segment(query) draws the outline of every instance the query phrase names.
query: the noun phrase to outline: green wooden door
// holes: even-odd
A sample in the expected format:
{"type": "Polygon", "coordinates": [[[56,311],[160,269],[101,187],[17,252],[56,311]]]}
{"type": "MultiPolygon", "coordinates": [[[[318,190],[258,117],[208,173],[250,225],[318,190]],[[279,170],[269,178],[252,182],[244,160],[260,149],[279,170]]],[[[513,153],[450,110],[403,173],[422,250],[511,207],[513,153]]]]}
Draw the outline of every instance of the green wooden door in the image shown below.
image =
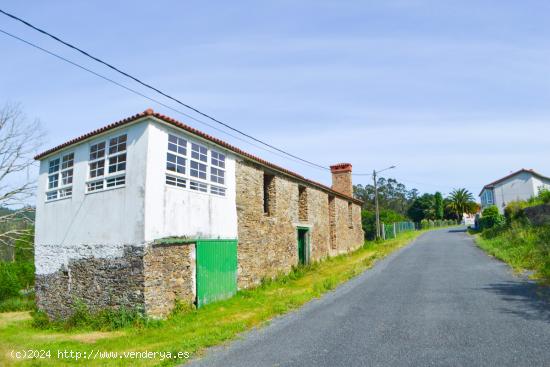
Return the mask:
{"type": "Polygon", "coordinates": [[[196,282],[197,290],[197,306],[200,307],[205,304],[228,298],[234,295],[237,290],[237,240],[204,240],[202,239],[197,241],[197,256],[196,260],[197,266],[196,282]]]}
{"type": "Polygon", "coordinates": [[[297,233],[298,239],[297,237],[298,247],[298,256],[299,264],[305,264],[307,259],[306,255],[307,245],[307,237],[308,229],[298,228],[297,233]]]}

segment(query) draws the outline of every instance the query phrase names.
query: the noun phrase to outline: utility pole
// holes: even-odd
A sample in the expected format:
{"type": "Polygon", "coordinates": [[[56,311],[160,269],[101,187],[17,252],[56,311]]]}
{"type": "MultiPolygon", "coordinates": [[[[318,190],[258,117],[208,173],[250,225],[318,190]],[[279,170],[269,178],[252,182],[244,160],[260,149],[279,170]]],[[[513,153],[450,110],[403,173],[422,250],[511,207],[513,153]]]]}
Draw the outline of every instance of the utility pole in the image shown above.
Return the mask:
{"type": "Polygon", "coordinates": [[[381,234],[380,216],[379,209],[378,193],[377,182],[377,174],[384,171],[395,168],[397,166],[391,166],[389,167],[378,171],[374,170],[372,175],[373,179],[375,194],[375,205],[376,227],[376,239],[380,239],[382,237],[381,234]]]}
{"type": "Polygon", "coordinates": [[[376,228],[376,238],[377,240],[381,238],[380,227],[379,208],[378,195],[376,170],[373,170],[373,179],[375,194],[375,208],[376,228]]]}

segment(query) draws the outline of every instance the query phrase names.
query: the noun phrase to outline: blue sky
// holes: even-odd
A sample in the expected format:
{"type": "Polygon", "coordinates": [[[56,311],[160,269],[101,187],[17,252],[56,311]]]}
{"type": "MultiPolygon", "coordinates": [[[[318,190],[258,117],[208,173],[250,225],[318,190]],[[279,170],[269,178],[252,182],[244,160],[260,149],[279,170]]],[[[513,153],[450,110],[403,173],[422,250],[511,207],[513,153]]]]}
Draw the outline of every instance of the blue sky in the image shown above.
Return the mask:
{"type": "MultiPolygon", "coordinates": [[[[542,1],[222,1],[154,1],[93,1],[4,1],[0,7],[24,18],[151,83],[186,102],[261,139],[304,158],[325,165],[338,162],[351,162],[356,173],[397,165],[388,175],[422,191],[448,193],[453,187],[466,187],[477,195],[482,185],[520,168],[531,168],[550,176],[550,3],[542,1]]],[[[283,159],[234,139],[141,98],[0,34],[0,105],[7,101],[21,102],[29,118],[40,118],[47,135],[44,149],[150,107],[235,144],[244,149],[329,185],[331,173],[283,159]]],[[[1,15],[0,28],[22,37],[153,96],[135,84],[1,15]]],[[[370,177],[355,177],[355,183],[367,183],[370,177]]]]}

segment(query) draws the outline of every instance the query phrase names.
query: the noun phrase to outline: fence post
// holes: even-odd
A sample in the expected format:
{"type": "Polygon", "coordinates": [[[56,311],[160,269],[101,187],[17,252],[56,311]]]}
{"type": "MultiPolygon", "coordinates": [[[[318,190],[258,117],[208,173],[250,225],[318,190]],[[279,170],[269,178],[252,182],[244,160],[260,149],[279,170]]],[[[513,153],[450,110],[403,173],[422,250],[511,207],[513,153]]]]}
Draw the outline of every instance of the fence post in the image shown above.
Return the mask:
{"type": "Polygon", "coordinates": [[[393,235],[395,239],[397,235],[396,228],[396,223],[393,223],[393,235]]]}
{"type": "Polygon", "coordinates": [[[386,239],[385,230],[385,225],[383,222],[381,225],[382,233],[382,237],[384,241],[386,239]]]}

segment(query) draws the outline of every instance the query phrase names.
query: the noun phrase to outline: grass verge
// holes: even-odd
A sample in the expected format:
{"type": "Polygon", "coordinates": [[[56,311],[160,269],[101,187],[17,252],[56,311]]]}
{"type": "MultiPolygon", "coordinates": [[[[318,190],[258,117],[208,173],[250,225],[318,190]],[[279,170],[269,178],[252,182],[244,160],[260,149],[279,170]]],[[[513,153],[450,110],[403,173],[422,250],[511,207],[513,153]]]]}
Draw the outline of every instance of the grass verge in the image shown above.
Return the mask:
{"type": "Polygon", "coordinates": [[[7,366],[16,364],[29,365],[52,366],[71,364],[83,364],[95,366],[171,366],[185,361],[185,359],[162,359],[158,354],[155,358],[146,358],[78,359],[59,358],[58,351],[70,351],[84,353],[99,351],[116,353],[154,351],[170,352],[174,355],[178,352],[188,352],[191,356],[200,354],[205,348],[219,344],[234,338],[240,333],[296,308],[313,299],[318,297],[371,267],[376,260],[384,257],[409,243],[423,232],[402,233],[398,238],[379,243],[367,242],[363,247],[352,253],[331,258],[321,262],[293,269],[291,273],[265,282],[257,288],[240,291],[233,298],[205,306],[197,310],[184,309],[174,313],[169,319],[148,326],[124,328],[113,332],[101,332],[82,329],[73,329],[66,331],[56,329],[44,330],[33,328],[31,319],[28,312],[0,313],[0,365],[7,366]],[[11,350],[19,351],[28,350],[39,350],[50,351],[52,357],[38,360],[13,360],[10,355],[11,350]]]}
{"type": "Polygon", "coordinates": [[[540,280],[543,283],[550,284],[550,226],[536,227],[527,224],[517,223],[513,223],[503,228],[494,228],[475,235],[476,242],[480,248],[495,257],[509,264],[515,271],[520,272],[527,270],[531,270],[535,271],[533,278],[540,280]]]}

